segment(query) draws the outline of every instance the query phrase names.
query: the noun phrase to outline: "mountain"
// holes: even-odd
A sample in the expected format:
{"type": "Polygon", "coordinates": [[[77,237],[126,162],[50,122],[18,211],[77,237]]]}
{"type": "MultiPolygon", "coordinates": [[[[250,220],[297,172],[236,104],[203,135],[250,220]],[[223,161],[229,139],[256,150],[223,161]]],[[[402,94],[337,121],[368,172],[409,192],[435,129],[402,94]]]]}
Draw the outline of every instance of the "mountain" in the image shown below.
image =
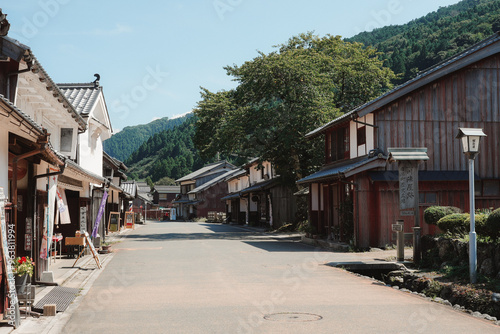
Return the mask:
{"type": "Polygon", "coordinates": [[[190,113],[185,116],[177,118],[171,119],[167,117],[156,120],[146,124],[126,127],[121,131],[114,135],[103,143],[104,151],[116,159],[123,161],[127,160],[132,153],[138,148],[149,138],[155,134],[165,130],[172,129],[179,125],[180,125],[193,116],[193,113],[190,113]]]}
{"type": "Polygon", "coordinates": [[[176,179],[181,177],[200,167],[204,164],[194,147],[192,139],[194,135],[194,124],[197,117],[189,117],[182,123],[170,129],[159,132],[155,134],[141,144],[124,162],[129,167],[128,174],[132,179],[143,179],[149,176],[152,181],[155,182],[165,177],[176,179]]]}
{"type": "Polygon", "coordinates": [[[363,32],[345,40],[352,42],[359,42],[376,48],[381,54],[381,58],[385,61],[385,65],[391,68],[395,73],[400,75],[396,83],[402,83],[416,76],[421,71],[449,57],[462,51],[492,34],[500,29],[500,0],[464,0],[456,4],[440,8],[436,11],[402,25],[392,25],[376,29],[370,32],[363,32]]]}
{"type": "Polygon", "coordinates": [[[232,163],[239,164],[246,162],[245,158],[227,157],[215,157],[205,160],[201,158],[193,143],[193,139],[195,131],[196,116],[187,118],[184,123],[178,125],[171,129],[162,131],[153,135],[142,144],[133,152],[125,162],[129,169],[127,174],[130,178],[135,180],[148,178],[156,184],[166,184],[171,183],[176,179],[180,178],[202,167],[206,164],[221,159],[226,159],[232,163]]]}

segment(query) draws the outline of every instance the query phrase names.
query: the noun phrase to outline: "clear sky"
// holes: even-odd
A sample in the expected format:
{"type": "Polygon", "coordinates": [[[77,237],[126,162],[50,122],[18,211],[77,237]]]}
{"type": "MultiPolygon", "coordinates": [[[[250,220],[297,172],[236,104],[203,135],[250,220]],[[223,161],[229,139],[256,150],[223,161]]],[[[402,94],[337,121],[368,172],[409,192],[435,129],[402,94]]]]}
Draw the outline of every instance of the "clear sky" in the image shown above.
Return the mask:
{"type": "Polygon", "coordinates": [[[172,118],[192,110],[200,99],[200,86],[215,91],[231,89],[236,85],[225,73],[224,66],[242,63],[257,56],[257,50],[270,53],[275,45],[284,43],[291,37],[310,30],[321,36],[328,34],[350,37],[360,32],[388,25],[402,24],[445,6],[460,2],[456,0],[352,0],[348,1],[328,0],[173,0],[154,1],[148,0],[43,0],[21,1],[11,0],[1,6],[11,25],[9,36],[29,46],[49,75],[58,83],[94,81],[94,74],[99,72],[114,132],[128,126],[147,123],[162,116],[172,118]]]}

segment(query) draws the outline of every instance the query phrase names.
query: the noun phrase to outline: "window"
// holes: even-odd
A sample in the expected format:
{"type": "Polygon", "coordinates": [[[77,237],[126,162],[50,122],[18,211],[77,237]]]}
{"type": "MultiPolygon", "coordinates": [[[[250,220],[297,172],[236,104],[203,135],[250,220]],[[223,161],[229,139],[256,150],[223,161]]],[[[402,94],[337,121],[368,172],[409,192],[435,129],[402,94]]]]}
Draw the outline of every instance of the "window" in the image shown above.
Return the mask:
{"type": "Polygon", "coordinates": [[[349,158],[349,131],[347,127],[336,129],[334,130],[326,136],[327,140],[327,162],[333,162],[335,161],[349,158]]]}
{"type": "Polygon", "coordinates": [[[71,152],[72,150],[73,129],[74,128],[61,128],[60,151],[65,152],[71,152]]]}
{"type": "Polygon", "coordinates": [[[366,126],[363,126],[357,129],[357,144],[358,146],[366,144],[366,126]]]}
{"type": "Polygon", "coordinates": [[[436,204],[437,202],[437,193],[433,192],[428,192],[424,193],[423,192],[419,193],[419,203],[422,204],[436,204]]]}
{"type": "Polygon", "coordinates": [[[159,199],[162,200],[166,200],[167,198],[167,194],[165,193],[161,193],[163,194],[159,194],[159,199]]]}
{"type": "Polygon", "coordinates": [[[483,196],[499,196],[500,194],[500,185],[498,180],[484,180],[483,183],[483,196]]]}

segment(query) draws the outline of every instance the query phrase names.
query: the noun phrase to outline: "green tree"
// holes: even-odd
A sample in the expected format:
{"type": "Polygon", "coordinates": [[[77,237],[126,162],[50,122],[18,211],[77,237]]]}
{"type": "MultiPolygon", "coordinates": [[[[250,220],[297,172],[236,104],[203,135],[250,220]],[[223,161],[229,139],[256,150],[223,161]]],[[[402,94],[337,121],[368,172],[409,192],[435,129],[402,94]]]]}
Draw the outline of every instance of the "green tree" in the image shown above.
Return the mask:
{"type": "Polygon", "coordinates": [[[394,77],[394,73],[383,65],[374,48],[364,48],[362,44],[345,42],[338,36],[326,36],[322,38],[308,33],[291,38],[287,44],[278,46],[278,50],[267,54],[260,52],[258,56],[240,66],[229,66],[225,68],[227,72],[239,85],[233,90],[214,93],[202,88],[202,99],[195,110],[198,120],[196,124],[195,144],[203,156],[212,156],[216,153],[229,154],[234,153],[245,156],[257,156],[274,164],[277,172],[289,184],[310,173],[323,163],[322,141],[318,139],[309,141],[305,138],[305,134],[350,109],[377,96],[387,89],[391,87],[390,80],[394,77]]]}
{"type": "Polygon", "coordinates": [[[145,181],[151,189],[154,187],[154,184],[150,176],[147,176],[145,181]]]}

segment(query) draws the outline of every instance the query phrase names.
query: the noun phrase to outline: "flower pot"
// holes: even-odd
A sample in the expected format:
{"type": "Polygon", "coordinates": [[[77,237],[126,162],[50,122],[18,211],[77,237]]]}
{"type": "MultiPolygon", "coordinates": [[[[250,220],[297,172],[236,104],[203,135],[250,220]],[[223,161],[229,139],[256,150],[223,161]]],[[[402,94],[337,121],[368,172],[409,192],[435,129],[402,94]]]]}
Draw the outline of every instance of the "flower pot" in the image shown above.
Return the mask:
{"type": "Polygon", "coordinates": [[[16,275],[14,276],[15,280],[16,291],[18,295],[21,294],[26,294],[26,288],[30,278],[28,274],[25,274],[21,276],[16,275]]]}
{"type": "Polygon", "coordinates": [[[99,253],[104,254],[106,254],[110,252],[110,250],[111,246],[109,245],[101,245],[101,251],[100,249],[99,253]]]}

